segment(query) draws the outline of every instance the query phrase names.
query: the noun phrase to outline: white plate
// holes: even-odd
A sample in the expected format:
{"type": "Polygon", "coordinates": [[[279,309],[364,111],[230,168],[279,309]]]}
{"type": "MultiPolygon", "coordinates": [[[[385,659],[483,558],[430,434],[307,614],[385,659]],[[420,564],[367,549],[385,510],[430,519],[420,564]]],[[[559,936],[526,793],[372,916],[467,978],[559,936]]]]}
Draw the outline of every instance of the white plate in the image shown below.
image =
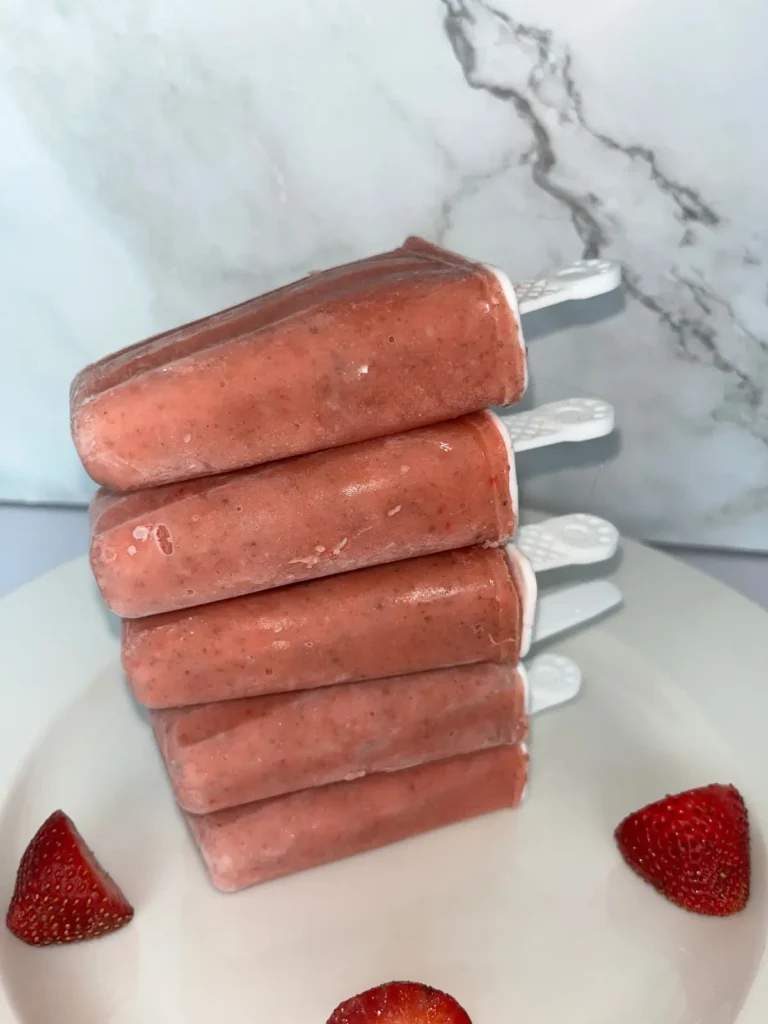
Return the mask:
{"type": "Polygon", "coordinates": [[[23,847],[47,814],[60,805],[69,813],[138,909],[133,925],[108,939],[69,948],[29,949],[4,930],[0,940],[0,1020],[33,1024],[211,1024],[321,1024],[340,999],[381,981],[406,977],[446,988],[466,1006],[475,1024],[505,1024],[513,1019],[538,1024],[691,1024],[764,1023],[768,1012],[768,977],[758,974],[766,935],[764,831],[768,816],[768,756],[763,753],[768,712],[768,616],[741,597],[667,557],[627,542],[616,580],[626,594],[626,609],[560,646],[585,668],[586,688],[578,703],[536,719],[532,741],[532,780],[526,805],[518,812],[504,812],[236,895],[220,895],[211,888],[173,805],[150,734],[121,684],[114,628],[101,608],[84,559],[65,566],[0,602],[3,740],[0,744],[0,899],[5,907],[23,847]],[[726,920],[697,918],[664,902],[622,866],[611,833],[623,814],[669,791],[714,781],[734,781],[743,791],[751,812],[754,835],[754,893],[747,912],[726,920]]]}

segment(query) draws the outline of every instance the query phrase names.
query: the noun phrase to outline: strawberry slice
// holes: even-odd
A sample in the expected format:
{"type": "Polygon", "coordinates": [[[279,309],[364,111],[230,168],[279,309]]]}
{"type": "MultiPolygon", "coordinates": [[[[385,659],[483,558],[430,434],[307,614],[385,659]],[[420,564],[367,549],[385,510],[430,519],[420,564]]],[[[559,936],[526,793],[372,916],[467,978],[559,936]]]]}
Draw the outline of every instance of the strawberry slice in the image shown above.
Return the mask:
{"type": "Polygon", "coordinates": [[[454,998],[441,991],[419,983],[409,982],[391,982],[368,990],[341,1003],[329,1017],[327,1024],[368,1024],[372,1022],[379,1024],[472,1024],[466,1012],[454,998]]]}
{"type": "Polygon", "coordinates": [[[132,919],[134,912],[119,888],[100,866],[71,821],[61,810],[56,810],[43,824],[28,846],[22,858],[6,920],[8,928],[23,942],[38,946],[87,940],[118,930],[132,919]]]}
{"type": "Polygon", "coordinates": [[[664,798],[628,816],[615,830],[615,839],[625,860],[636,873],[668,899],[687,910],[706,915],[725,916],[739,912],[747,905],[750,889],[750,846],[748,817],[744,801],[737,789],[731,785],[709,785],[664,798]]]}

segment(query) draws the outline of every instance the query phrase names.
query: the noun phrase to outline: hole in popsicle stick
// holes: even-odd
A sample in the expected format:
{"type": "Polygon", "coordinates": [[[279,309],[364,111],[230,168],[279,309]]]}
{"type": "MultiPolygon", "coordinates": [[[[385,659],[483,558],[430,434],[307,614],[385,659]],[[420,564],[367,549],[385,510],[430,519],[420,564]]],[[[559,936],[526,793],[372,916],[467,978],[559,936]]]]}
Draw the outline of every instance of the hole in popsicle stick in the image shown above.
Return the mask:
{"type": "Polygon", "coordinates": [[[588,409],[578,405],[562,406],[557,412],[557,420],[564,423],[576,423],[591,418],[592,412],[588,409]]]}
{"type": "Polygon", "coordinates": [[[587,525],[580,523],[569,523],[562,532],[567,540],[573,543],[590,543],[592,540],[592,532],[587,525]]]}

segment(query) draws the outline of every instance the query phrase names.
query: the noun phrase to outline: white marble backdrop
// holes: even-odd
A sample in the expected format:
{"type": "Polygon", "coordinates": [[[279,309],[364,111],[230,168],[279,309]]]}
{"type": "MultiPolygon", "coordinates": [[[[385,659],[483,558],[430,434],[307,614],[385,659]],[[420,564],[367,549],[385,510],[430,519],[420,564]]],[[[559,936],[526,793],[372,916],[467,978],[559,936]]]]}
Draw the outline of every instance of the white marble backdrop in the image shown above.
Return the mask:
{"type": "Polygon", "coordinates": [[[552,509],[587,508],[610,516],[636,536],[768,550],[768,120],[768,4],[763,0],[595,0],[581,5],[569,0],[228,0],[198,5],[174,0],[0,0],[0,498],[76,502],[91,493],[67,437],[67,383],[81,364],[125,344],[327,265],[392,246],[413,231],[527,277],[587,254],[621,259],[627,272],[625,301],[529,321],[533,397],[538,401],[573,393],[600,394],[618,406],[620,437],[582,451],[574,468],[574,450],[523,459],[526,499],[552,509]]]}

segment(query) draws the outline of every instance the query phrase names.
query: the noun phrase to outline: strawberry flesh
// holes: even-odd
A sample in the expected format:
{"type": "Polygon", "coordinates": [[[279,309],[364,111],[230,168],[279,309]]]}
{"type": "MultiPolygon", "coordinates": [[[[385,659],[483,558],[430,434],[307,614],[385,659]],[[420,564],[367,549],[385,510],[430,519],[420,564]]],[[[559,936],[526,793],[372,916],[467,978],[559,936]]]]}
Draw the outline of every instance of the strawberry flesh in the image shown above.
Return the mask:
{"type": "Polygon", "coordinates": [[[100,866],[71,821],[62,811],[58,810],[45,821],[26,849],[19,867],[14,891],[6,918],[7,927],[20,939],[30,945],[46,945],[72,942],[95,938],[117,930],[129,922],[135,913],[119,888],[100,866]]]}
{"type": "Polygon", "coordinates": [[[750,848],[748,816],[743,799],[737,789],[730,785],[710,785],[667,797],[628,816],[616,829],[615,836],[620,851],[631,868],[669,900],[689,911],[712,916],[725,916],[739,912],[747,905],[750,889],[750,848]]]}
{"type": "Polygon", "coordinates": [[[329,1017],[327,1024],[368,1024],[375,1021],[379,1024],[472,1024],[466,1012],[454,998],[434,988],[415,982],[391,982],[368,990],[341,1003],[329,1017]]]}

